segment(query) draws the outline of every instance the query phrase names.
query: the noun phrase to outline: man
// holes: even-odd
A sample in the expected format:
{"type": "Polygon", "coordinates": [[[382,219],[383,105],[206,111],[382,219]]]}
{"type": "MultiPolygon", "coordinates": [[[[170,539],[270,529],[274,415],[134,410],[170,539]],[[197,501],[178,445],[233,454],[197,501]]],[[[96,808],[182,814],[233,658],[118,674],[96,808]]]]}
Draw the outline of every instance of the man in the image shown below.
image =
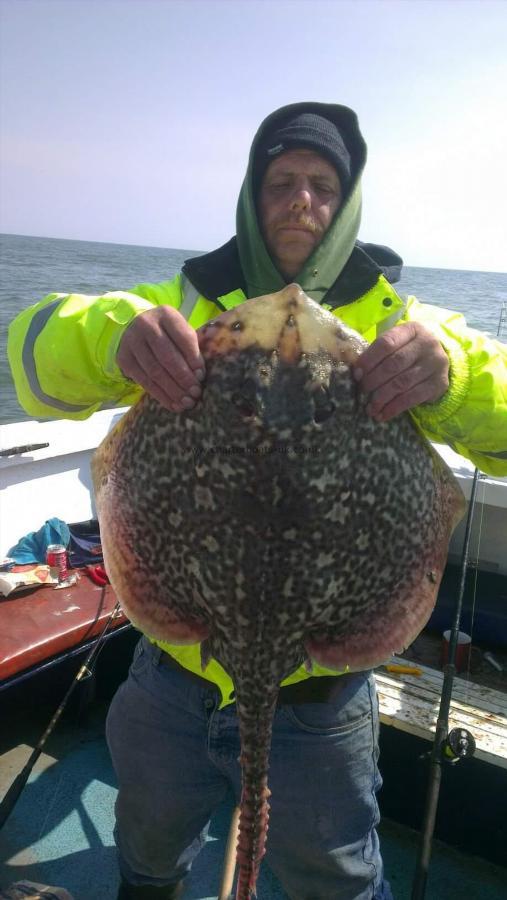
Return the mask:
{"type": "MultiPolygon", "coordinates": [[[[198,404],[206,373],[194,330],[224,310],[295,281],[312,297],[371,342],[354,369],[359,386],[369,394],[369,413],[381,422],[410,409],[428,437],[451,444],[485,471],[507,474],[507,350],[466,326],[461,316],[410,300],[405,304],[390,285],[399,275],[402,260],[388,248],[359,244],[360,180],[367,150],[352,110],[331,104],[301,103],[279,109],[265,120],[253,142],[247,174],[238,201],[236,237],[217,251],[186,261],[182,273],[170,282],[97,297],[51,295],[16,318],[10,330],[10,358],[20,401],[31,414],[84,418],[105,403],[129,404],[138,398],[142,387],[175,414],[198,404]]],[[[239,795],[239,744],[232,681],[215,659],[201,672],[199,645],[183,647],[140,640],[128,678],[115,697],[108,718],[108,739],[119,783],[116,832],[122,877],[118,900],[178,897],[185,877],[203,842],[210,816],[230,786],[239,795]]],[[[302,667],[282,682],[273,731],[269,785],[273,790],[267,860],[292,900],[389,900],[375,828],[378,822],[378,712],[372,673],[340,675],[315,665],[311,675],[302,667]]]]}

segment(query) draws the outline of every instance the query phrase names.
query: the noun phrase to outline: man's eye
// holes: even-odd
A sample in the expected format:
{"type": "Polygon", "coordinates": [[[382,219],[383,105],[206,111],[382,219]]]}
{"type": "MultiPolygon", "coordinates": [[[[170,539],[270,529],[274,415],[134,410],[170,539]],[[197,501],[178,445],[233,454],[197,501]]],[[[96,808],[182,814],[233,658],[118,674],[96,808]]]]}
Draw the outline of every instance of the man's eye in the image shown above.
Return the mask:
{"type": "Polygon", "coordinates": [[[333,189],[329,184],[325,183],[316,183],[315,185],[316,189],[323,193],[334,193],[333,189]]]}
{"type": "Polygon", "coordinates": [[[270,187],[275,190],[287,188],[290,182],[286,181],[278,181],[271,184],[270,187]]]}

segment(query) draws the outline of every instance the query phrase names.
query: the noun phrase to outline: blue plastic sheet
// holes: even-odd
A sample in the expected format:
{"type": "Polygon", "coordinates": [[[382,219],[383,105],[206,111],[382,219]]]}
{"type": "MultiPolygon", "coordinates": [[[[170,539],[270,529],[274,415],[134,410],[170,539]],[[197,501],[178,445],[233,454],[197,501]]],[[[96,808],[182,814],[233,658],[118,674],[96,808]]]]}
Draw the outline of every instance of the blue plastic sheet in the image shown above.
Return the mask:
{"type": "Polygon", "coordinates": [[[54,517],[47,520],[41,528],[24,536],[8,551],[7,556],[13,559],[17,564],[46,563],[46,549],[51,544],[62,544],[67,547],[70,540],[70,531],[68,525],[60,519],[54,517]]]}

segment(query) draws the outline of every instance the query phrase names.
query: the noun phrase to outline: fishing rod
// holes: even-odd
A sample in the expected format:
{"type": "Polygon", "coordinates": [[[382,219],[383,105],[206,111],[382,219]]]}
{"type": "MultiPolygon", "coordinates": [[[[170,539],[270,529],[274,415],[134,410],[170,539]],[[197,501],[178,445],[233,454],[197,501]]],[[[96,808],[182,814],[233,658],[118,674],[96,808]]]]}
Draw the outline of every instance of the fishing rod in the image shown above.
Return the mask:
{"type": "MultiPolygon", "coordinates": [[[[104,626],[103,630],[94,643],[88,655],[76,674],[61,702],[52,717],[42,736],[36,745],[23,769],[16,777],[0,803],[0,830],[4,825],[13,809],[23,789],[27,782],[32,770],[40,755],[48,738],[54,729],[70,698],[78,683],[84,680],[92,675],[94,666],[104,642],[108,630],[113,620],[120,615],[120,602],[117,601],[104,626]]],[[[102,600],[107,586],[103,586],[102,600]]]]}
{"type": "Polygon", "coordinates": [[[454,762],[473,755],[475,748],[475,741],[472,734],[465,729],[457,728],[449,732],[449,714],[456,668],[455,661],[466,576],[468,565],[470,536],[480,470],[475,468],[467,519],[461,563],[461,575],[449,645],[448,661],[444,669],[444,676],[434,740],[430,757],[428,784],[420,845],[412,889],[411,900],[424,900],[442,776],[442,767],[445,762],[454,762]]]}
{"type": "MultiPolygon", "coordinates": [[[[467,729],[455,728],[449,731],[449,714],[456,668],[455,662],[466,577],[468,566],[470,538],[480,472],[476,467],[474,472],[462,551],[460,580],[450,638],[448,661],[444,668],[444,676],[434,740],[430,757],[428,784],[422,830],[417,862],[412,887],[411,900],[424,900],[426,889],[442,775],[443,763],[455,763],[464,758],[472,756],[475,751],[475,741],[473,736],[467,729]]],[[[497,330],[497,339],[507,318],[507,305],[503,302],[497,330]]]]}
{"type": "Polygon", "coordinates": [[[218,897],[218,900],[230,900],[232,893],[236,867],[236,850],[239,833],[240,806],[235,806],[232,814],[224,857],[223,867],[218,897]]]}

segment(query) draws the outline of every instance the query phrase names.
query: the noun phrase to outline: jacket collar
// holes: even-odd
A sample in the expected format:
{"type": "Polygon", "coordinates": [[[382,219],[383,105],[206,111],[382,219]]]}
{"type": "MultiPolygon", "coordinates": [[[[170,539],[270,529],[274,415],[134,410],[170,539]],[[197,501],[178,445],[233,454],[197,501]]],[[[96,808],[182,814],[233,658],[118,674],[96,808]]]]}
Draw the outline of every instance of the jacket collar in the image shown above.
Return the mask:
{"type": "MultiPolygon", "coordinates": [[[[393,283],[399,280],[403,261],[395,252],[384,246],[364,243],[357,241],[341,273],[322,298],[322,302],[331,310],[347,304],[366,294],[377,282],[380,275],[384,275],[388,282],[393,283]]],[[[182,270],[202,296],[214,302],[233,291],[240,290],[247,297],[246,281],[241,266],[236,238],[234,237],[221,247],[209,253],[186,260],[182,270]]]]}

